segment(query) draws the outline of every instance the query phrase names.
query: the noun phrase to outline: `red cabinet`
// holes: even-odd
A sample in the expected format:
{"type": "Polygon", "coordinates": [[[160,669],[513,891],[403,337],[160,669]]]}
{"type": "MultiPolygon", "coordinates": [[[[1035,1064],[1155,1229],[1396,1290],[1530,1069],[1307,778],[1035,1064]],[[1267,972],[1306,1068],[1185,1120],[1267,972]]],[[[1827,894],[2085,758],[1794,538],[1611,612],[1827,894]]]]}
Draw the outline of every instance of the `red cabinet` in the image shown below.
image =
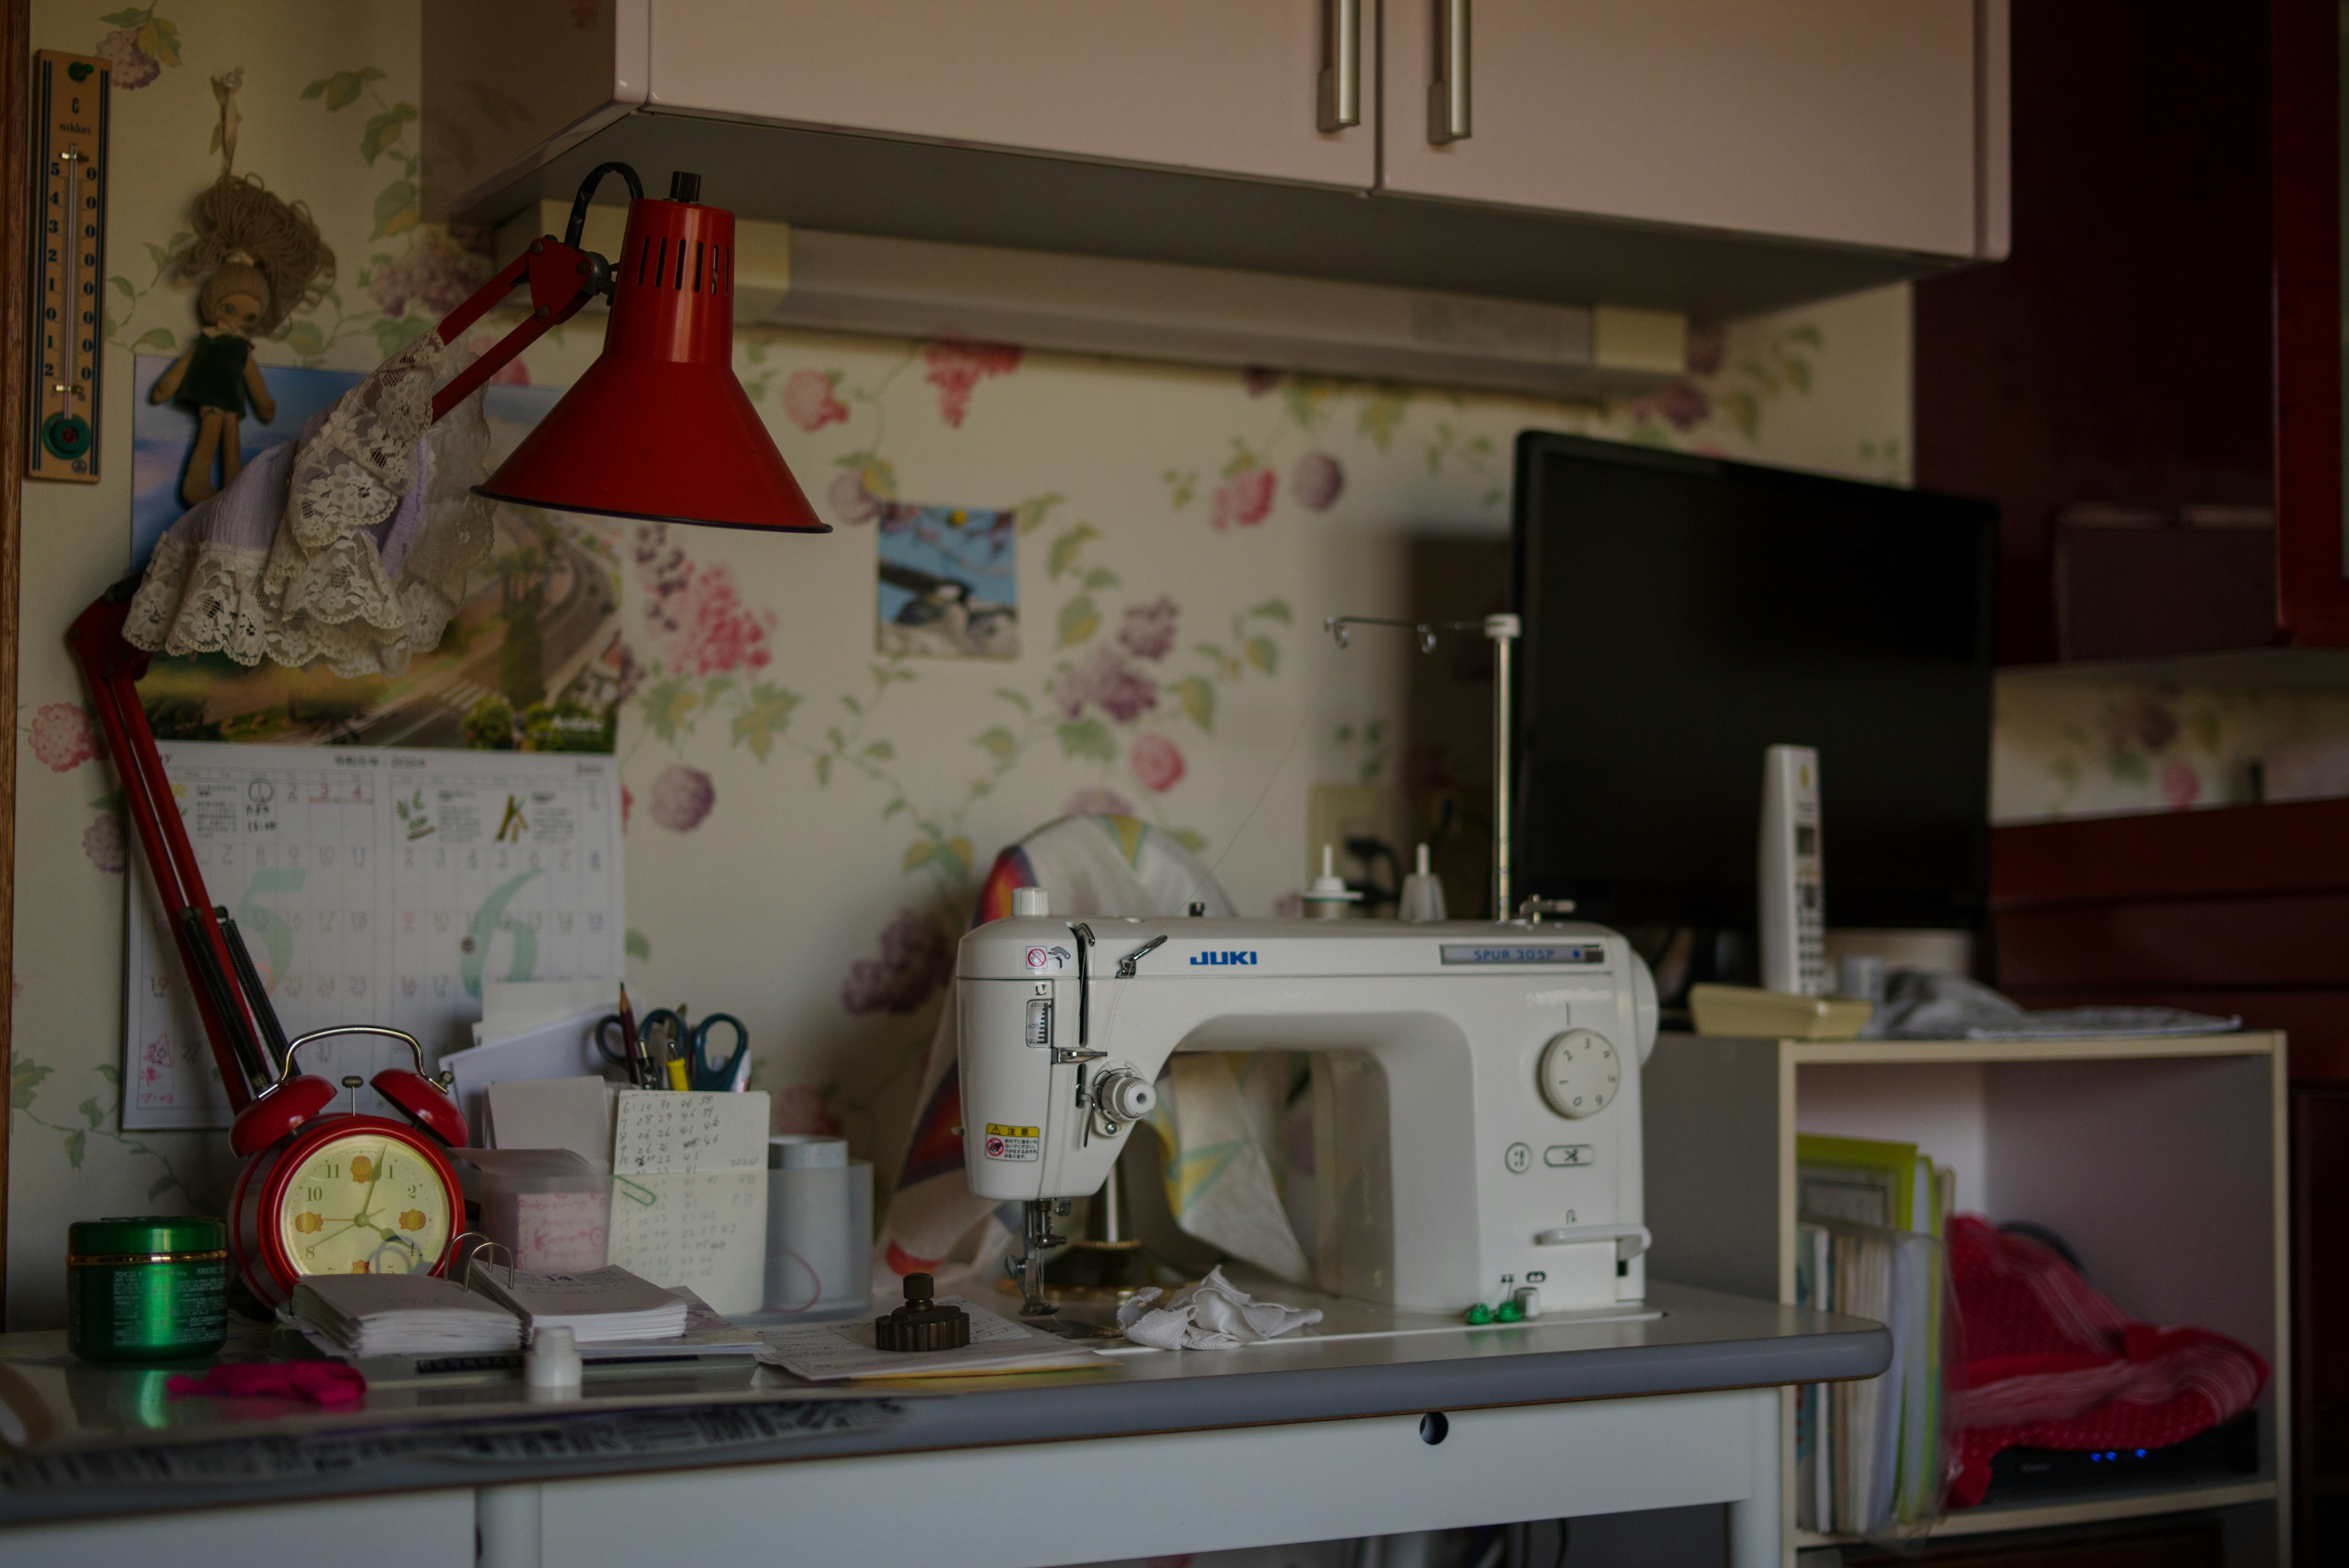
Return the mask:
{"type": "Polygon", "coordinates": [[[2002,508],[2002,659],[2005,662],[2159,658],[2256,648],[2349,646],[2349,560],[2344,560],[2342,462],[2339,37],[2332,0],[2210,6],[2186,0],[2075,0],[2013,9],[2012,39],[2013,242],[2008,261],[1915,286],[1916,480],[1920,486],[1992,496],[2002,508]]]}

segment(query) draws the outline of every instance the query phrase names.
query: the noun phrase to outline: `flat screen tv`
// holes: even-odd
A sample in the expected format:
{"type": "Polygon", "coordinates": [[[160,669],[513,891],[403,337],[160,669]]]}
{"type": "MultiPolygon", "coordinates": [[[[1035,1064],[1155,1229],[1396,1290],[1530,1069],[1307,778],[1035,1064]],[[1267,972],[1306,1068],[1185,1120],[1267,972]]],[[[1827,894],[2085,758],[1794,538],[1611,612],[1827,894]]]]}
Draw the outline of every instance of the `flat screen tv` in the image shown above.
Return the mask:
{"type": "Polygon", "coordinates": [[[1524,623],[1516,710],[1517,893],[1575,898],[1581,915],[1610,923],[1751,929],[1756,922],[1756,849],[1764,748],[1776,742],[1810,745],[1819,752],[1827,923],[1835,927],[1973,929],[1983,912],[1987,858],[1996,507],[1986,502],[1531,431],[1517,438],[1513,527],[1513,601],[1524,623]]]}

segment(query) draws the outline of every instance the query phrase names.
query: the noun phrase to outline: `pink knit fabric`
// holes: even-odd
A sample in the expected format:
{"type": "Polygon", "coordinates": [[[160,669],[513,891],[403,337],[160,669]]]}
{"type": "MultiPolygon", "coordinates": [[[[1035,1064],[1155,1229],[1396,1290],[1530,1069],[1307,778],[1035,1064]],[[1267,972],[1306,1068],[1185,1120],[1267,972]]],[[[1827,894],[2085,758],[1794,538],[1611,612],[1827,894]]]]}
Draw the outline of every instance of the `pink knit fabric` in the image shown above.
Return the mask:
{"type": "Polygon", "coordinates": [[[1966,1214],[1953,1218],[1949,1250],[1964,1346],[1947,1380],[1961,1468],[1950,1504],[1964,1508],[1982,1501],[1993,1455],[2013,1445],[2084,1451],[2168,1446],[2230,1418],[2257,1401],[2271,1370],[2251,1349],[2225,1335],[2195,1327],[2159,1327],[2136,1323],[2049,1249],[1966,1214]]]}

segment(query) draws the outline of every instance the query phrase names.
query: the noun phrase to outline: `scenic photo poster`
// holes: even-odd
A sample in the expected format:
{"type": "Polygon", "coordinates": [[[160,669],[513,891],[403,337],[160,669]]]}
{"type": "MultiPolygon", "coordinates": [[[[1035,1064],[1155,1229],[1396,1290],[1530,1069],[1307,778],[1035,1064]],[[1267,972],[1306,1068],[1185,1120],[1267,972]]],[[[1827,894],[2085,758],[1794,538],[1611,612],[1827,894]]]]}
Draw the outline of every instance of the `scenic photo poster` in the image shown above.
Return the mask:
{"type": "MultiPolygon", "coordinates": [[[[339,678],[323,668],[299,670],[266,662],[247,668],[219,653],[185,658],[157,654],[139,691],[158,739],[305,744],[611,752],[621,680],[618,558],[615,535],[594,520],[501,503],[494,507],[495,545],[436,649],[414,659],[398,677],[339,678]]],[[[196,415],[185,405],[150,402],[149,392],[171,359],[140,354],[134,377],[132,548],[134,568],[143,570],[156,542],[185,510],[180,486],[197,437],[196,415]]],[[[277,407],[272,421],[245,418],[239,443],[246,463],[267,448],[297,438],[304,423],[364,379],[357,372],[271,366],[264,373],[277,407]]],[[[484,393],[492,470],[551,407],[563,388],[494,384],[484,393]]]]}

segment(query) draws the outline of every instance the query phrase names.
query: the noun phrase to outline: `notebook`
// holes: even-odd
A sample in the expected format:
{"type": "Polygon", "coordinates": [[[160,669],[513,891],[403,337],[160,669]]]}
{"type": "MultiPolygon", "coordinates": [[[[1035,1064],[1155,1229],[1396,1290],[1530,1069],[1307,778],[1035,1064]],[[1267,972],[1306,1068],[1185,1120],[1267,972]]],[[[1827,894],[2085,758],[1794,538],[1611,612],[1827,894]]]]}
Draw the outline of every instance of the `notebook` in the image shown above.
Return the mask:
{"type": "Polygon", "coordinates": [[[520,1346],[522,1323],[510,1312],[445,1280],[419,1274],[312,1275],[296,1285],[289,1307],[294,1317],[344,1355],[358,1356],[440,1354],[460,1355],[512,1352],[520,1346]]]}
{"type": "Polygon", "coordinates": [[[572,1272],[538,1272],[482,1266],[470,1271],[470,1288],[518,1315],[533,1334],[545,1327],[568,1327],[581,1345],[674,1339],[685,1332],[688,1308],[685,1300],[616,1265],[572,1272]]]}

